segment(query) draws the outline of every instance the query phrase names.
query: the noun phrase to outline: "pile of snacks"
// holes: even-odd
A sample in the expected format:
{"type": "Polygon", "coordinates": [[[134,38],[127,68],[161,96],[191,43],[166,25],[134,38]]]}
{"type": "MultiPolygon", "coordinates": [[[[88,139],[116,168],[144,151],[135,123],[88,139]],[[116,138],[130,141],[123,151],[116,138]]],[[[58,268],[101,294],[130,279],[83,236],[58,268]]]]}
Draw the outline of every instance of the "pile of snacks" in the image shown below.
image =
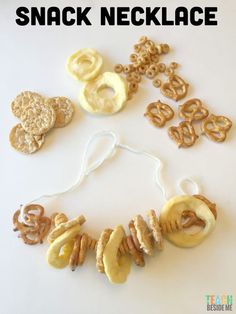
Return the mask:
{"type": "Polygon", "coordinates": [[[124,106],[127,99],[127,86],[122,78],[117,73],[111,72],[107,72],[101,73],[101,69],[103,61],[101,55],[96,50],[86,48],[78,51],[68,58],[67,63],[67,70],[70,75],[77,80],[83,81],[84,85],[80,92],[79,100],[81,107],[91,114],[101,114],[106,115],[115,113],[121,110],[124,106]],[[114,96],[108,97],[101,96],[100,92],[107,88],[113,89],[114,96]]]}
{"type": "Polygon", "coordinates": [[[12,146],[19,151],[28,154],[34,153],[41,148],[44,142],[46,133],[50,131],[53,128],[60,128],[66,126],[72,119],[74,112],[74,105],[68,98],[62,97],[56,97],[47,99],[37,93],[29,91],[25,91],[18,95],[12,103],[11,105],[12,113],[21,120],[21,124],[18,124],[11,130],[9,139],[12,146]]]}
{"type": "Polygon", "coordinates": [[[163,250],[163,236],[171,242],[180,247],[192,247],[199,244],[211,233],[214,228],[217,216],[216,206],[200,194],[191,196],[183,195],[185,196],[176,196],[169,200],[162,209],[159,220],[154,210],[149,210],[147,214],[149,222],[148,225],[141,215],[135,216],[128,224],[130,235],[126,236],[124,228],[120,225],[116,226],[114,230],[110,229],[103,230],[98,240],[92,238],[86,233],[80,233],[82,224],[86,221],[83,215],[69,221],[64,213],[55,213],[50,219],[43,216],[44,211],[41,205],[32,204],[25,207],[23,211],[19,210],[14,214],[13,221],[15,229],[20,232],[19,237],[27,244],[31,244],[42,243],[42,240],[48,232],[51,224],[53,228],[47,237],[50,244],[47,254],[47,258],[48,264],[56,268],[65,268],[68,264],[73,271],[79,266],[83,265],[88,250],[95,250],[96,258],[96,266],[99,272],[106,274],[110,282],[115,283],[121,283],[125,282],[130,271],[131,261],[131,257],[136,265],[141,267],[145,266],[145,262],[144,255],[152,256],[155,249],[163,250]],[[183,230],[195,225],[201,226],[201,230],[193,234],[185,233],[183,230]],[[26,224],[20,222],[21,216],[21,211],[26,220],[26,224]],[[33,240],[29,239],[27,235],[33,236],[33,240]]]}
{"type": "MultiPolygon", "coordinates": [[[[177,126],[172,126],[168,128],[168,133],[171,139],[180,147],[185,147],[183,148],[191,147],[199,137],[196,133],[195,129],[193,125],[194,122],[202,121],[201,130],[202,128],[202,134],[206,135],[210,140],[217,142],[223,142],[226,138],[227,133],[230,129],[233,123],[227,117],[221,116],[217,116],[213,114],[209,115],[209,111],[207,109],[202,103],[200,99],[194,98],[190,99],[183,104],[179,106],[179,117],[184,120],[177,126]]],[[[152,103],[147,106],[146,111],[144,115],[154,126],[159,127],[163,127],[167,121],[171,120],[174,116],[174,112],[170,106],[161,102],[162,101],[158,101],[152,103]]]]}
{"type": "Polygon", "coordinates": [[[32,204],[25,207],[23,212],[25,223],[21,222],[20,219],[21,210],[17,210],[14,214],[13,218],[14,230],[19,232],[19,237],[23,240],[25,244],[34,245],[34,244],[43,243],[43,240],[48,233],[50,229],[51,225],[51,219],[45,216],[44,215],[44,208],[40,205],[32,204]]]}
{"type": "Polygon", "coordinates": [[[153,86],[160,89],[162,94],[167,97],[177,101],[185,97],[187,93],[189,85],[179,76],[174,73],[179,65],[175,62],[171,62],[168,66],[165,64],[160,62],[161,55],[169,53],[169,45],[165,44],[156,44],[146,36],[142,36],[139,40],[137,44],[134,45],[134,52],[129,56],[130,64],[126,65],[119,64],[115,65],[114,70],[117,73],[123,73],[125,77],[128,84],[128,99],[131,99],[138,90],[139,85],[144,75],[152,81],[153,86]],[[167,76],[167,80],[163,83],[160,78],[159,74],[163,74],[167,76]]]}

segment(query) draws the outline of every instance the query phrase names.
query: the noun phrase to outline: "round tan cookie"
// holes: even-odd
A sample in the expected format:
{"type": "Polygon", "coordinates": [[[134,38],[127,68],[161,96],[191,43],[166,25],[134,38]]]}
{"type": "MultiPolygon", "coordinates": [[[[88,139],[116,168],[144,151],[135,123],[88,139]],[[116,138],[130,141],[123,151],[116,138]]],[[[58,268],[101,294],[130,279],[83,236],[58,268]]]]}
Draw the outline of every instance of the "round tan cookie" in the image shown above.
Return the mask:
{"type": "Polygon", "coordinates": [[[40,94],[33,92],[29,91],[25,91],[21,93],[14,99],[14,100],[11,105],[12,112],[16,117],[20,119],[21,117],[21,115],[26,107],[31,103],[41,101],[39,102],[44,102],[44,98],[40,94]]]}
{"type": "Polygon", "coordinates": [[[154,210],[149,210],[147,214],[147,215],[149,219],[149,224],[152,231],[153,239],[154,237],[155,244],[158,249],[159,250],[163,250],[163,239],[161,230],[160,225],[158,219],[154,210]]]}
{"type": "Polygon", "coordinates": [[[150,233],[150,231],[146,223],[141,215],[138,215],[133,219],[135,228],[137,233],[137,237],[140,244],[140,246],[146,254],[151,255],[153,254],[153,242],[150,233]]]}
{"type": "Polygon", "coordinates": [[[45,138],[45,137],[42,133],[42,135],[35,136],[28,133],[24,130],[21,124],[17,124],[16,126],[12,128],[9,138],[11,146],[15,148],[17,150],[23,153],[27,154],[31,154],[35,152],[41,148],[44,142],[45,138]]]}
{"type": "Polygon", "coordinates": [[[46,104],[40,101],[36,102],[30,102],[28,106],[26,107],[21,115],[22,125],[26,132],[27,132],[34,135],[39,135],[44,134],[50,130],[54,125],[56,120],[56,115],[54,110],[52,106],[46,104]]]}
{"type": "Polygon", "coordinates": [[[56,119],[54,127],[56,127],[58,128],[66,126],[72,119],[74,112],[74,106],[73,104],[68,98],[64,97],[55,97],[47,99],[46,104],[48,104],[52,106],[56,114],[56,119]]]}

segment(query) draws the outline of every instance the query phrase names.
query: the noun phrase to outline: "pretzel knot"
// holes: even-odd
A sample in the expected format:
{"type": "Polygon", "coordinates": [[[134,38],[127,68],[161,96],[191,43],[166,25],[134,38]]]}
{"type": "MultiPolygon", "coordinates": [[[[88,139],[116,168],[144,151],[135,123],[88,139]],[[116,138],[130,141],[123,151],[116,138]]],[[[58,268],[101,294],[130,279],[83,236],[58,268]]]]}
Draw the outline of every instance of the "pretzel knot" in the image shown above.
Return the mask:
{"type": "MultiPolygon", "coordinates": [[[[194,225],[202,227],[205,227],[205,222],[199,218],[198,218],[194,212],[187,210],[183,212],[182,217],[186,219],[187,219],[182,225],[183,228],[188,228],[194,225]]],[[[203,201],[208,207],[211,211],[215,218],[216,219],[217,219],[217,215],[216,204],[215,204],[211,202],[205,197],[201,195],[193,195],[194,197],[203,201]]]]}
{"type": "Polygon", "coordinates": [[[182,147],[186,148],[191,146],[194,144],[198,137],[195,132],[194,128],[191,124],[191,123],[187,121],[183,121],[177,127],[173,126],[168,129],[168,133],[171,139],[175,141],[180,149],[180,147],[182,147]]]}
{"type": "Polygon", "coordinates": [[[162,101],[159,101],[151,103],[147,106],[144,116],[148,118],[148,119],[154,126],[158,127],[162,127],[165,125],[166,121],[168,121],[172,119],[174,115],[174,112],[170,106],[161,102],[162,101]]]}
{"type": "Polygon", "coordinates": [[[185,97],[187,93],[189,85],[180,77],[174,74],[171,74],[168,79],[168,81],[161,85],[161,91],[163,95],[176,101],[177,101],[185,97]]]}
{"type": "Polygon", "coordinates": [[[15,212],[13,217],[14,231],[19,231],[19,237],[23,240],[25,244],[34,245],[34,244],[43,243],[43,240],[49,232],[51,224],[51,219],[42,215],[44,215],[44,208],[40,205],[36,204],[32,204],[25,207],[23,211],[24,218],[26,223],[19,221],[21,210],[18,210],[15,212]]]}
{"type": "Polygon", "coordinates": [[[203,107],[202,103],[199,99],[195,98],[189,100],[180,106],[179,107],[179,116],[185,120],[190,122],[194,121],[198,121],[203,119],[207,117],[209,113],[207,109],[203,107]]]}
{"type": "Polygon", "coordinates": [[[218,116],[211,114],[207,119],[203,121],[202,125],[203,135],[204,133],[207,137],[213,141],[218,142],[223,142],[226,138],[227,133],[230,129],[232,127],[232,123],[231,120],[226,117],[222,116],[218,116]]]}

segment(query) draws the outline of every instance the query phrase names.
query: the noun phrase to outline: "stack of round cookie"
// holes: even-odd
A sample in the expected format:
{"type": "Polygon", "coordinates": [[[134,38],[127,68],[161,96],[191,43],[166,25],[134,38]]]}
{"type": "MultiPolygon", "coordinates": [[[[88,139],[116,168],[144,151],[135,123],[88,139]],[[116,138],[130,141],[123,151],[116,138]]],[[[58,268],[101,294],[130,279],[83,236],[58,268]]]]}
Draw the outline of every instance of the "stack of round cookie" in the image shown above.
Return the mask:
{"type": "Polygon", "coordinates": [[[55,127],[57,128],[66,126],[72,119],[74,111],[74,105],[68,98],[62,97],[56,97],[47,99],[35,92],[25,91],[18,95],[12,103],[11,108],[14,115],[22,121],[15,126],[14,126],[10,133],[10,143],[18,151],[28,154],[34,153],[41,148],[44,142],[46,133],[55,127]]]}

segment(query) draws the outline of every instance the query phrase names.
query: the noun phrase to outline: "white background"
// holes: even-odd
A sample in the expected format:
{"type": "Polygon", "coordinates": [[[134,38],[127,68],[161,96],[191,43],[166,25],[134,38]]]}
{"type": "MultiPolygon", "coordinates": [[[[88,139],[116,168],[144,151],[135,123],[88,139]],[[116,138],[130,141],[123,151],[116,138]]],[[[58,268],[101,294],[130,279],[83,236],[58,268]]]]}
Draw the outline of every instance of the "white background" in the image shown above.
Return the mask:
{"type": "MultiPolygon", "coordinates": [[[[30,26],[20,27],[15,24],[15,9],[20,6],[46,6],[49,1],[6,1],[0,0],[0,58],[1,62],[0,85],[0,174],[1,186],[0,241],[1,254],[0,261],[1,278],[0,283],[0,312],[4,314],[104,313],[165,313],[206,313],[205,294],[236,294],[235,276],[236,254],[235,250],[236,184],[235,175],[236,145],[235,126],[231,130],[226,142],[218,144],[201,137],[191,149],[179,150],[167,136],[167,127],[161,130],[153,128],[142,115],[148,102],[162,99],[177,109],[177,104],[165,98],[145,80],[137,95],[122,112],[110,117],[96,117],[87,115],[79,108],[78,95],[81,85],[70,77],[65,70],[66,58],[80,48],[89,47],[97,49],[104,57],[104,70],[111,70],[115,62],[127,63],[133,45],[141,35],[147,35],[157,42],[168,42],[172,48],[171,53],[163,58],[163,62],[176,61],[182,65],[178,72],[192,85],[187,98],[199,97],[213,113],[230,117],[236,123],[235,88],[235,26],[236,4],[234,0],[222,1],[208,1],[207,6],[218,6],[218,26],[199,27],[189,26],[99,27],[99,5],[110,5],[111,1],[53,1],[50,5],[65,6],[93,6],[89,15],[94,25],[89,27],[41,26],[30,26]],[[147,258],[144,270],[133,266],[127,282],[123,285],[111,285],[105,276],[96,272],[94,254],[89,255],[83,267],[73,272],[68,269],[56,270],[49,267],[45,259],[48,244],[30,247],[23,244],[12,231],[12,215],[19,205],[45,193],[53,193],[64,189],[74,181],[79,168],[85,144],[93,133],[103,129],[116,131],[122,142],[148,151],[159,156],[165,164],[163,176],[170,196],[177,194],[176,183],[181,176],[191,175],[200,182],[205,195],[217,204],[218,212],[217,226],[212,235],[201,245],[192,249],[180,249],[166,242],[164,251],[153,258],[147,258]],[[48,136],[45,144],[39,152],[31,156],[22,155],[9,146],[8,137],[11,128],[18,122],[11,112],[10,103],[18,93],[25,90],[37,91],[48,97],[63,95],[72,99],[76,104],[76,116],[67,128],[54,130],[48,136]]],[[[44,203],[47,216],[56,211],[65,211],[71,218],[82,213],[88,218],[83,230],[97,237],[104,228],[127,223],[136,213],[145,214],[147,209],[154,208],[159,211],[164,203],[160,193],[153,182],[154,162],[125,152],[119,153],[90,177],[78,190],[65,196],[44,203]]],[[[205,6],[206,1],[148,1],[151,6],[167,6],[172,16],[175,7],[182,5],[189,7],[196,5],[205,6]]],[[[144,5],[144,1],[112,1],[120,6],[144,5]]],[[[179,122],[177,118],[169,124],[179,122]]]]}

